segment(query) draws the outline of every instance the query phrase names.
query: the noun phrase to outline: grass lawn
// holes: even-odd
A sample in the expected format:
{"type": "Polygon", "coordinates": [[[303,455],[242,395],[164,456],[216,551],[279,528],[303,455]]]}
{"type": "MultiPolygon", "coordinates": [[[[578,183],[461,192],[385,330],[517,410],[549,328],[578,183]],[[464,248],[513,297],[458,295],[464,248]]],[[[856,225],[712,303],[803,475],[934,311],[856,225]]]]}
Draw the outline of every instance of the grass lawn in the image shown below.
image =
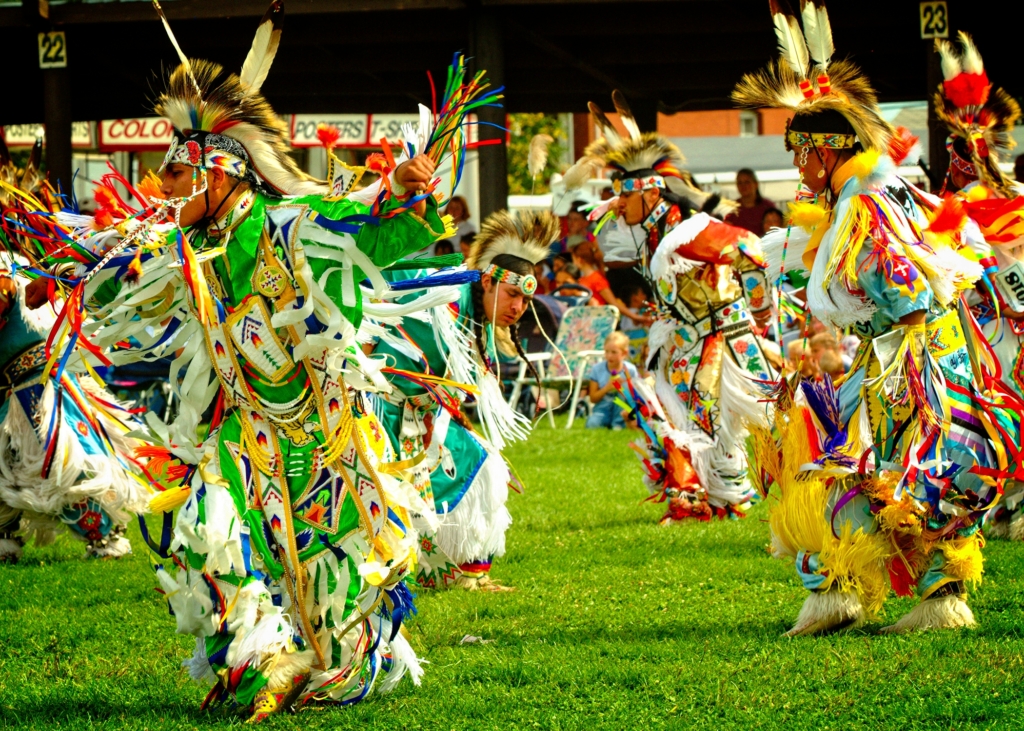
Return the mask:
{"type": "MultiPolygon", "coordinates": [[[[511,594],[419,593],[419,615],[410,626],[415,647],[428,664],[421,688],[406,681],[396,692],[347,708],[310,709],[263,724],[267,729],[653,729],[657,728],[918,729],[1018,728],[1024,713],[1024,546],[995,540],[988,546],[986,582],[971,604],[981,625],[978,630],[893,637],[874,634],[913,605],[909,600],[890,600],[881,619],[861,631],[819,639],[783,639],[805,595],[792,567],[767,556],[766,506],[760,505],[745,521],[658,528],[659,506],[640,503],[645,494],[626,433],[553,430],[542,423],[529,441],[509,453],[528,490],[510,501],[515,522],[508,536],[509,554],[495,564],[494,577],[518,589],[511,594]],[[465,634],[486,638],[487,644],[459,644],[465,634]]],[[[230,712],[197,710],[206,691],[190,682],[178,663],[192,652],[192,638],[174,635],[174,624],[158,594],[137,528],[131,529],[136,555],[116,563],[85,560],[82,545],[65,537],[45,549],[29,548],[21,564],[0,570],[0,727],[87,729],[206,729],[240,725],[242,719],[230,712]]]]}

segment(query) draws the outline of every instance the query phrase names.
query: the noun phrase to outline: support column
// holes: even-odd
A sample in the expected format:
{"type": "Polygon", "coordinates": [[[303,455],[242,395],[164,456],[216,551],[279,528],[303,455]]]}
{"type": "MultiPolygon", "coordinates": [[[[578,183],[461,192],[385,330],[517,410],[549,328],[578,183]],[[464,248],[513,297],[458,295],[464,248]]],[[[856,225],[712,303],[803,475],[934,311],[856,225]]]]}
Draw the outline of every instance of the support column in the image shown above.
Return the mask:
{"type": "MultiPolygon", "coordinates": [[[[506,113],[504,108],[485,107],[478,110],[478,117],[481,124],[477,129],[480,141],[498,139],[500,143],[483,145],[478,148],[479,158],[479,198],[480,208],[477,226],[490,214],[507,207],[508,189],[508,174],[506,141],[506,113]]],[[[503,86],[505,82],[504,41],[503,32],[496,13],[493,9],[477,6],[470,9],[469,57],[473,72],[484,68],[492,89],[503,86]]]]}
{"type": "Polygon", "coordinates": [[[925,43],[927,58],[927,86],[926,97],[928,101],[928,129],[929,133],[928,148],[928,173],[931,185],[931,192],[938,193],[945,179],[949,164],[949,154],[945,145],[948,129],[937,117],[935,108],[934,99],[935,94],[943,80],[941,68],[941,59],[935,48],[933,39],[927,39],[925,43]]]}
{"type": "Polygon", "coordinates": [[[72,130],[70,84],[69,72],[67,68],[43,69],[45,143],[44,156],[49,181],[56,188],[59,181],[60,189],[66,193],[70,193],[72,185],[72,130]]]}

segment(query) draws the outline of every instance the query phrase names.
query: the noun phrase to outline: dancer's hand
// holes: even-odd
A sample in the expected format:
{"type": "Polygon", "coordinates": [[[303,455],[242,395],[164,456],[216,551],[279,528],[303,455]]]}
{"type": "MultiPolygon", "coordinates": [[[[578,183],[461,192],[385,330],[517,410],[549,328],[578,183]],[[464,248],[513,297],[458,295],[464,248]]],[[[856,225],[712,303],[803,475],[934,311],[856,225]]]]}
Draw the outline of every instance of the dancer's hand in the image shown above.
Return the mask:
{"type": "MultiPolygon", "coordinates": [[[[421,154],[399,165],[395,172],[395,182],[411,193],[417,193],[428,188],[435,170],[435,163],[429,157],[421,154]]],[[[414,210],[420,215],[424,215],[426,208],[426,201],[421,201],[414,206],[414,210]]]]}
{"type": "Polygon", "coordinates": [[[29,309],[34,310],[39,308],[48,303],[48,279],[41,277],[27,284],[25,295],[27,305],[29,309]]]}

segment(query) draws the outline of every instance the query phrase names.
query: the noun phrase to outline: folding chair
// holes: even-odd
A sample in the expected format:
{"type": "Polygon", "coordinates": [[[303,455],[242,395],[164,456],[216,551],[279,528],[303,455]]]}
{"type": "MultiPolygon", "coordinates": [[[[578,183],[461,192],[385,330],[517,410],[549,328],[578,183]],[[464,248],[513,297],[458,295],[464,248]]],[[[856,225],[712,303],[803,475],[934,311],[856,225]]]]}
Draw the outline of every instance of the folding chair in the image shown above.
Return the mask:
{"type": "MultiPolygon", "coordinates": [[[[558,352],[553,351],[549,346],[545,351],[527,353],[527,362],[520,362],[519,371],[509,401],[514,407],[518,402],[524,385],[528,387],[534,383],[528,369],[528,363],[532,363],[537,370],[543,388],[573,387],[567,429],[573,425],[584,378],[591,364],[604,356],[604,341],[616,329],[619,318],[619,310],[610,306],[580,306],[567,309],[561,321],[554,341],[558,352]]],[[[549,407],[548,414],[551,425],[555,425],[552,412],[549,407]]]]}

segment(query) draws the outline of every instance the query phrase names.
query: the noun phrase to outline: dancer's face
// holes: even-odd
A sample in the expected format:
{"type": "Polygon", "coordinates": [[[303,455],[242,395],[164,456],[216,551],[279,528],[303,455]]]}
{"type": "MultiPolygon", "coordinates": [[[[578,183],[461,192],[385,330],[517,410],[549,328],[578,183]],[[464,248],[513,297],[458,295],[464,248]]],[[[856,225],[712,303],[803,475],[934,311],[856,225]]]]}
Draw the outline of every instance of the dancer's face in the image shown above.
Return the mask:
{"type": "Polygon", "coordinates": [[[205,185],[208,191],[199,193],[182,207],[179,218],[181,227],[192,226],[216,210],[235,185],[221,169],[213,168],[206,171],[192,166],[175,163],[165,167],[162,179],[161,191],[165,198],[184,198],[193,195],[193,191],[202,191],[205,185]]]}
{"type": "Polygon", "coordinates": [[[621,194],[617,201],[617,213],[620,218],[624,219],[625,223],[630,226],[640,224],[656,205],[660,197],[660,191],[656,188],[651,188],[647,190],[621,194]]]}
{"type": "Polygon", "coordinates": [[[519,288],[507,284],[501,285],[493,280],[490,275],[482,275],[481,284],[484,290],[483,298],[485,313],[488,322],[493,322],[500,327],[507,327],[517,322],[525,312],[529,304],[531,298],[523,293],[519,288]]]}

